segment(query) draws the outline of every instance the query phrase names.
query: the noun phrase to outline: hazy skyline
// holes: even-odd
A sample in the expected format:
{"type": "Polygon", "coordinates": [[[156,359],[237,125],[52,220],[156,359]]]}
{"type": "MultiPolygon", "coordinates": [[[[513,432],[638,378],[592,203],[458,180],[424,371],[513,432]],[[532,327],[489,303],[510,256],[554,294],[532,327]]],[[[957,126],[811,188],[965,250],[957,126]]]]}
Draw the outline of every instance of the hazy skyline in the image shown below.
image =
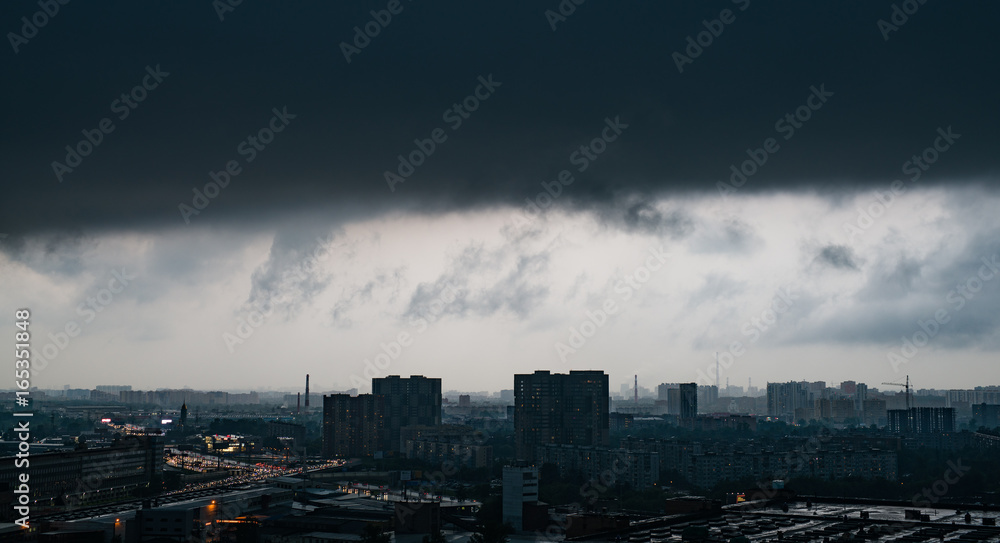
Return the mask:
{"type": "MultiPolygon", "coordinates": [[[[246,3],[217,14],[212,3],[178,8],[116,2],[94,6],[66,4],[23,43],[13,39],[4,57],[8,119],[0,144],[5,199],[0,200],[0,303],[9,324],[15,308],[30,308],[36,364],[31,384],[42,388],[123,383],[139,388],[252,389],[296,388],[308,372],[316,390],[368,388],[371,376],[419,374],[442,378],[446,389],[498,390],[512,387],[514,373],[602,369],[618,384],[638,373],[642,385],[706,380],[718,351],[725,361],[720,383],[814,380],[900,381],[908,373],[916,388],[962,388],[997,383],[1000,346],[1000,227],[994,70],[1000,51],[990,37],[999,5],[922,4],[901,23],[891,3],[852,2],[835,7],[742,0],[681,5],[611,5],[587,1],[558,18],[559,2],[522,6],[407,2],[365,42],[354,36],[388,7],[386,2],[294,8],[246,3]]],[[[11,2],[0,7],[5,29],[16,34],[39,8],[36,2],[11,2]]]]}

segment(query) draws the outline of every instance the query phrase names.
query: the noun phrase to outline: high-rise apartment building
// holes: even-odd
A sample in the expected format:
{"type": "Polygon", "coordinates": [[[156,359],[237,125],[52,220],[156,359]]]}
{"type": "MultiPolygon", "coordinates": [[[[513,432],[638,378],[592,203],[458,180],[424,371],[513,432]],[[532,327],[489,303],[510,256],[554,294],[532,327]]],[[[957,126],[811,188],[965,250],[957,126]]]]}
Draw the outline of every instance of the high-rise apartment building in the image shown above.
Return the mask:
{"type": "Polygon", "coordinates": [[[680,412],[679,414],[682,419],[692,419],[697,416],[698,408],[698,388],[696,383],[684,383],[679,385],[680,398],[680,412]]]}
{"type": "Polygon", "coordinates": [[[983,426],[987,428],[993,428],[1000,427],[1000,405],[996,404],[989,404],[984,403],[972,405],[972,417],[978,426],[983,426]]]}
{"type": "Polygon", "coordinates": [[[987,404],[1000,404],[1000,387],[994,386],[982,386],[972,389],[953,389],[948,391],[946,398],[946,406],[952,406],[952,403],[968,403],[969,405],[986,403],[987,404]]]}
{"type": "Polygon", "coordinates": [[[679,416],[681,411],[681,393],[679,386],[675,388],[671,388],[666,390],[667,413],[670,415],[679,416]]]}
{"type": "Polygon", "coordinates": [[[323,455],[328,458],[333,457],[341,457],[345,458],[371,456],[376,452],[382,450],[385,406],[383,396],[364,394],[353,397],[347,394],[323,395],[323,455]]]}
{"type": "Polygon", "coordinates": [[[853,395],[855,406],[855,410],[860,418],[864,418],[864,403],[868,398],[868,386],[864,383],[858,383],[855,387],[855,391],[853,395]]]}
{"type": "Polygon", "coordinates": [[[767,408],[768,416],[791,420],[795,419],[795,409],[815,407],[810,400],[808,384],[796,382],[788,382],[786,383],[767,383],[767,408]]]}
{"type": "Polygon", "coordinates": [[[609,441],[609,376],[602,371],[574,371],[567,374],[553,374],[547,371],[515,375],[514,384],[515,395],[514,420],[517,458],[533,462],[539,445],[557,444],[607,446],[609,441]]]}
{"type": "Polygon", "coordinates": [[[865,425],[875,424],[879,426],[883,426],[887,425],[887,412],[886,401],[882,399],[864,399],[862,406],[862,420],[865,425]]]}
{"type": "Polygon", "coordinates": [[[697,402],[702,405],[704,409],[709,409],[718,402],[719,396],[719,387],[712,385],[706,385],[697,387],[697,402]]]}
{"type": "Polygon", "coordinates": [[[404,378],[397,375],[372,379],[372,394],[384,396],[384,425],[383,446],[385,450],[399,452],[403,446],[400,439],[400,429],[409,426],[435,426],[441,424],[441,410],[442,398],[440,378],[429,378],[417,375],[404,378]]]}
{"type": "Polygon", "coordinates": [[[888,428],[891,433],[913,433],[928,434],[950,432],[955,431],[955,421],[956,417],[954,408],[926,407],[913,407],[909,409],[888,410],[888,428]]]}
{"type": "Polygon", "coordinates": [[[675,383],[663,383],[657,386],[657,399],[661,401],[665,401],[669,400],[668,395],[668,390],[679,388],[679,384],[675,383]]]}

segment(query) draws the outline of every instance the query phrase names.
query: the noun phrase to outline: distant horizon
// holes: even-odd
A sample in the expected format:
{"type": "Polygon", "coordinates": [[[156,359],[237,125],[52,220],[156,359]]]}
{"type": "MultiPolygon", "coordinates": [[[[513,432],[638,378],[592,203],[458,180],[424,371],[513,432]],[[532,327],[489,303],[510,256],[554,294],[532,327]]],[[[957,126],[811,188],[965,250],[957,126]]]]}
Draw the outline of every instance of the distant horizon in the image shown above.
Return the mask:
{"type": "MultiPolygon", "coordinates": [[[[222,392],[242,394],[251,393],[278,393],[285,394],[304,393],[304,388],[269,388],[241,389],[174,387],[143,388],[132,385],[118,384],[120,385],[98,385],[91,387],[72,386],[68,388],[53,388],[37,387],[42,391],[87,390],[96,390],[96,386],[132,386],[132,391],[181,390],[189,390],[193,392],[222,392]]],[[[927,387],[916,388],[911,386],[911,395],[923,390],[938,391],[988,389],[1000,389],[1000,383],[991,385],[976,385],[965,387],[931,388],[927,387]]],[[[470,390],[450,389],[442,390],[442,396],[461,394],[490,396],[497,395],[511,389],[485,390],[474,391],[470,390]]],[[[831,382],[821,380],[799,380],[767,381],[762,388],[754,384],[754,389],[766,392],[766,383],[804,382],[808,383],[819,382],[825,382],[828,388],[838,389],[844,381],[831,382]]],[[[898,390],[878,387],[892,386],[879,384],[875,385],[860,380],[845,380],[853,381],[857,384],[864,384],[868,386],[868,390],[891,395],[903,393],[902,387],[898,390]]],[[[323,394],[348,392],[352,388],[329,388],[317,389],[311,384],[310,391],[310,396],[318,396],[323,394]]],[[[656,387],[670,382],[661,382],[651,387],[640,384],[640,388],[649,391],[647,395],[640,394],[639,398],[655,396],[657,392],[656,387]]],[[[620,389],[612,386],[608,397],[621,396],[620,389]]],[[[747,393],[747,387],[739,385],[731,385],[737,387],[747,393]]],[[[720,386],[720,392],[725,391],[728,387],[720,386]]],[[[0,391],[11,391],[16,389],[0,389],[0,391]]],[[[367,393],[360,389],[357,393],[367,393]]],[[[701,388],[707,385],[697,385],[701,388]]],[[[427,377],[435,377],[428,375],[423,375],[427,377]]],[[[623,396],[627,399],[631,396],[623,396]]]]}

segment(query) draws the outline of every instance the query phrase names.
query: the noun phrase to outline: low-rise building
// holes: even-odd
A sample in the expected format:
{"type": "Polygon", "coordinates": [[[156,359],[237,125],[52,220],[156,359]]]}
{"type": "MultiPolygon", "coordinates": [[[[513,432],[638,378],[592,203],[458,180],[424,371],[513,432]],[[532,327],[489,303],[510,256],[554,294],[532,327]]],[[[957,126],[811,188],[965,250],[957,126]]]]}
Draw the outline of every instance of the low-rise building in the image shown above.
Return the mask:
{"type": "MultiPolygon", "coordinates": [[[[137,490],[158,482],[163,472],[163,437],[158,434],[125,436],[113,442],[111,446],[98,448],[81,448],[73,451],[32,454],[26,459],[30,462],[28,487],[33,511],[41,511],[129,497],[137,490]]],[[[13,492],[18,485],[18,475],[25,470],[15,463],[16,457],[0,458],[0,502],[15,503],[13,492]]],[[[14,510],[5,506],[2,515],[3,520],[12,520],[14,510]]]]}
{"type": "Polygon", "coordinates": [[[634,489],[647,489],[659,481],[660,467],[658,452],[569,445],[546,445],[538,447],[536,454],[538,463],[550,463],[557,466],[561,475],[565,476],[573,472],[579,473],[585,478],[605,481],[610,480],[634,489]]]}

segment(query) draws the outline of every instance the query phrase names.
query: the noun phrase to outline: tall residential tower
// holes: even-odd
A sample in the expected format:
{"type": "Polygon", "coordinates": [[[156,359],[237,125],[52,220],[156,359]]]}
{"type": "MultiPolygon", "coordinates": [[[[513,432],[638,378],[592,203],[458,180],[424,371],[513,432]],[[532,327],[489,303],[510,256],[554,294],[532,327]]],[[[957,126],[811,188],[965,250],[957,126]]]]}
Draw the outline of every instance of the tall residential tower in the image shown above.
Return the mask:
{"type": "Polygon", "coordinates": [[[607,446],[609,441],[609,376],[602,371],[572,371],[568,374],[555,374],[541,370],[531,374],[517,374],[514,380],[515,403],[514,408],[514,419],[517,459],[535,461],[537,446],[552,444],[607,446]]]}
{"type": "Polygon", "coordinates": [[[384,446],[386,451],[400,451],[402,447],[400,440],[400,429],[409,426],[436,426],[441,424],[441,416],[442,395],[440,378],[429,378],[418,375],[403,378],[397,375],[372,379],[372,393],[384,397],[384,446]]]}

